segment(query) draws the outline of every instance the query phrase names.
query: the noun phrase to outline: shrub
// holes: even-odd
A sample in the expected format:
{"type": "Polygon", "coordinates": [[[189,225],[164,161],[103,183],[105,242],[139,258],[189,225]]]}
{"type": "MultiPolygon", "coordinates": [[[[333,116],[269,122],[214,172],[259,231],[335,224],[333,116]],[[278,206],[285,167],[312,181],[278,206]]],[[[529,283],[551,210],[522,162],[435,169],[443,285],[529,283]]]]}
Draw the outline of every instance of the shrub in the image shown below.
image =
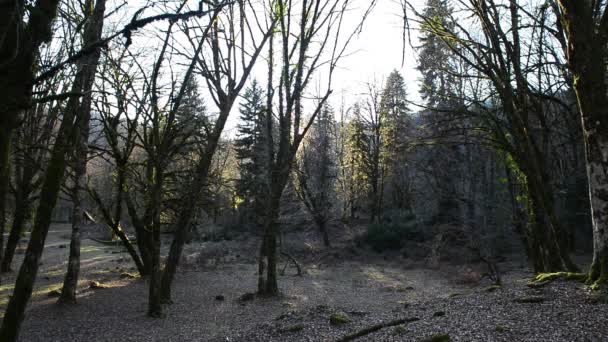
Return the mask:
{"type": "Polygon", "coordinates": [[[397,250],[403,247],[404,240],[410,240],[421,241],[425,239],[425,234],[420,230],[416,224],[415,217],[410,214],[405,215],[404,214],[387,216],[382,222],[369,225],[365,237],[365,242],[372,247],[375,251],[380,252],[387,250],[397,250]]]}

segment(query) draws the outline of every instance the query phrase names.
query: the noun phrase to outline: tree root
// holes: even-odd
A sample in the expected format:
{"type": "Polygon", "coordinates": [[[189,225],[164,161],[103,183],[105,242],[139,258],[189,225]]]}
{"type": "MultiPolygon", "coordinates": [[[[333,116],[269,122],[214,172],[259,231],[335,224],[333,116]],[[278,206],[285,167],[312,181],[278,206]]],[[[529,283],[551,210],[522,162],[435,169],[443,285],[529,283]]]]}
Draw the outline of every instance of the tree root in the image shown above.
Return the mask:
{"type": "Polygon", "coordinates": [[[597,277],[596,279],[592,278],[591,275],[588,277],[586,277],[585,282],[589,289],[593,291],[597,291],[600,290],[605,287],[608,283],[608,277],[604,276],[597,277]]]}
{"type": "MultiPolygon", "coordinates": [[[[537,274],[535,278],[532,280],[532,284],[536,283],[536,284],[541,286],[553,281],[560,279],[571,281],[583,282],[587,279],[587,275],[583,273],[563,272],[555,272],[553,273],[543,273],[537,274]]],[[[530,286],[533,287],[535,286],[530,286]]]]}
{"type": "Polygon", "coordinates": [[[360,337],[364,336],[382,329],[388,327],[395,326],[416,321],[420,318],[412,317],[414,318],[407,318],[381,323],[355,332],[338,339],[336,342],[345,342],[354,340],[360,337]]]}

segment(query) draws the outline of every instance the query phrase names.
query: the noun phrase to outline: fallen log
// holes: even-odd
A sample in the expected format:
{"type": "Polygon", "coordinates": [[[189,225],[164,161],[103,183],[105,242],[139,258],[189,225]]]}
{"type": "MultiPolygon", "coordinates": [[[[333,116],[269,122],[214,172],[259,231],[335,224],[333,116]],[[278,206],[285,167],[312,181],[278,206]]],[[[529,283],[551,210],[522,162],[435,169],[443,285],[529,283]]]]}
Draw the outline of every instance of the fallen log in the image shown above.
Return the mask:
{"type": "Polygon", "coordinates": [[[395,326],[412,322],[420,320],[416,316],[411,318],[404,318],[382,323],[372,326],[363,329],[342,337],[335,342],[345,342],[354,340],[358,338],[388,327],[395,326]]]}

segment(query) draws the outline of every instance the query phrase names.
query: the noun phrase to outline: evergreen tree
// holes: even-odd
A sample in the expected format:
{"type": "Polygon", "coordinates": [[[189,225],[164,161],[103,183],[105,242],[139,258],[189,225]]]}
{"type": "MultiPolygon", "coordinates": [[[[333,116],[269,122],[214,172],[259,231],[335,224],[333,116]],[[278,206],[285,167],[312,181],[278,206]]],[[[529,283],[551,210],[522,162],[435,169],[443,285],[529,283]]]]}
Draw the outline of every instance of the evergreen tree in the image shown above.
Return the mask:
{"type": "Polygon", "coordinates": [[[398,71],[394,70],[388,77],[381,95],[380,104],[381,132],[381,146],[380,155],[382,192],[390,196],[392,202],[389,206],[395,209],[406,209],[411,212],[411,195],[407,185],[410,184],[408,158],[405,147],[413,125],[411,121],[410,110],[407,105],[407,93],[404,79],[398,71]]]}
{"type": "Polygon", "coordinates": [[[361,115],[361,110],[359,104],[355,104],[353,108],[354,118],[348,122],[346,129],[345,156],[341,166],[344,170],[341,175],[346,179],[340,180],[345,184],[344,205],[345,214],[342,215],[347,216],[351,219],[355,219],[357,210],[366,191],[368,182],[365,170],[365,161],[367,154],[367,150],[365,140],[365,127],[361,115]]]}
{"type": "Polygon", "coordinates": [[[265,99],[263,90],[257,81],[254,80],[249,88],[245,90],[242,103],[240,105],[240,121],[237,127],[238,133],[235,142],[236,157],[238,161],[240,178],[238,180],[236,186],[236,203],[238,207],[243,209],[242,213],[247,213],[260,212],[256,210],[261,208],[263,203],[260,199],[265,189],[266,179],[267,152],[266,115],[264,103],[265,99]]]}
{"type": "Polygon", "coordinates": [[[395,167],[395,163],[405,142],[405,134],[408,127],[409,115],[409,109],[407,105],[407,94],[404,79],[396,69],[389,76],[383,90],[380,102],[380,115],[382,124],[381,129],[381,139],[382,143],[381,150],[381,161],[386,172],[391,172],[391,169],[395,167]]]}
{"type": "Polygon", "coordinates": [[[427,164],[432,165],[437,201],[437,214],[435,218],[436,223],[456,223],[462,220],[463,205],[456,199],[459,184],[464,182],[463,178],[465,173],[472,174],[473,170],[461,170],[462,162],[469,146],[456,145],[448,139],[457,131],[458,126],[467,126],[467,121],[456,115],[459,105],[460,94],[458,81],[456,77],[457,71],[454,52],[435,32],[440,31],[453,31],[455,26],[452,20],[452,9],[449,4],[449,0],[427,0],[423,12],[423,16],[430,19],[422,25],[420,54],[418,69],[422,75],[422,83],[420,92],[428,108],[420,114],[425,128],[424,134],[433,141],[442,141],[441,145],[431,146],[424,154],[427,159],[427,164]]]}
{"type": "Polygon", "coordinates": [[[441,108],[447,105],[450,100],[454,98],[455,90],[454,86],[456,82],[455,76],[454,55],[449,46],[436,35],[432,31],[439,29],[452,31],[454,28],[454,24],[451,20],[452,9],[449,4],[448,0],[427,0],[423,13],[424,18],[430,18],[430,22],[422,24],[420,39],[421,44],[419,52],[419,59],[418,70],[422,73],[421,87],[420,92],[428,107],[433,108],[441,108]]]}
{"type": "Polygon", "coordinates": [[[336,159],[333,141],[335,138],[333,109],[327,103],[322,109],[314,122],[302,148],[297,162],[298,166],[296,173],[296,193],[312,216],[323,237],[324,244],[329,248],[330,242],[327,225],[331,217],[335,195],[334,188],[336,176],[336,159]]]}

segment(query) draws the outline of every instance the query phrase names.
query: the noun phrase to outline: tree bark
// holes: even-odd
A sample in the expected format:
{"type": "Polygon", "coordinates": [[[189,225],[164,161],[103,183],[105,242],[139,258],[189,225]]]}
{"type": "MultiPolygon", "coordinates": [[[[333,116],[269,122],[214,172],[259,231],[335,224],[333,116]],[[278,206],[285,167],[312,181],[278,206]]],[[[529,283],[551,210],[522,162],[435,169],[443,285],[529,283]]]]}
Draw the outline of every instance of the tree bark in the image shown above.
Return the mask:
{"type": "MultiPolygon", "coordinates": [[[[0,135],[2,170],[6,168],[5,152],[9,150],[7,143],[10,142],[11,130],[21,113],[30,106],[34,74],[34,67],[37,51],[42,42],[50,40],[52,23],[55,18],[59,0],[38,1],[30,10],[27,27],[23,25],[21,17],[13,14],[24,13],[24,2],[4,2],[0,10],[0,32],[4,32],[3,44],[0,49],[0,59],[5,63],[0,69],[0,104],[0,114],[7,123],[6,130],[0,135]]],[[[41,192],[36,218],[24,260],[17,278],[13,294],[10,298],[0,330],[0,340],[4,342],[16,341],[23,318],[26,305],[31,295],[51,218],[65,170],[65,155],[68,150],[67,137],[71,134],[73,118],[68,114],[63,120],[59,130],[59,136],[54,147],[41,192]]],[[[0,193],[0,197],[6,196],[6,193],[0,193]]]]}
{"type": "Polygon", "coordinates": [[[152,244],[151,269],[149,289],[148,316],[155,318],[163,318],[161,288],[161,267],[160,260],[161,238],[161,223],[160,219],[162,195],[162,186],[164,178],[162,168],[157,164],[154,176],[154,186],[152,194],[152,222],[151,226],[152,244]]]}
{"type": "Polygon", "coordinates": [[[71,147],[70,140],[73,131],[74,111],[67,110],[58,132],[58,136],[53,149],[41,191],[38,207],[36,213],[36,219],[31,234],[25,257],[16,280],[13,294],[10,298],[0,330],[0,341],[17,341],[19,329],[23,320],[26,306],[31,296],[46,238],[51,221],[53,210],[56,204],[61,185],[66,167],[66,155],[71,147]]]}
{"type": "Polygon", "coordinates": [[[24,196],[24,194],[19,194],[16,204],[15,212],[13,216],[13,220],[7,242],[4,254],[0,268],[2,272],[7,272],[11,271],[11,266],[13,258],[26,222],[28,221],[31,215],[31,200],[27,198],[19,198],[24,196]]]}
{"type": "MultiPolygon", "coordinates": [[[[76,76],[82,80],[74,82],[73,92],[83,93],[82,102],[74,108],[67,108],[77,111],[74,115],[79,117],[76,123],[74,140],[75,150],[73,164],[75,176],[72,198],[73,203],[72,218],[72,229],[69,253],[68,268],[65,276],[61,293],[58,302],[63,303],[75,303],[77,286],[80,268],[80,250],[81,240],[80,236],[85,220],[84,200],[86,196],[87,183],[86,170],[88,159],[88,144],[90,128],[92,92],[95,75],[100,55],[99,47],[92,53],[84,57],[77,62],[77,67],[79,71],[76,76]]],[[[83,37],[83,46],[89,46],[101,38],[105,8],[105,0],[97,0],[93,12],[88,14],[88,18],[83,37]]],[[[85,8],[90,9],[94,3],[90,0],[85,4],[85,8]]]]}
{"type": "MultiPolygon", "coordinates": [[[[0,261],[4,266],[4,260],[2,259],[4,243],[4,236],[6,221],[6,205],[8,193],[10,170],[9,164],[10,156],[10,149],[11,131],[5,123],[0,121],[0,140],[0,261]]],[[[2,267],[3,271],[4,267],[2,267]]]]}
{"type": "Polygon", "coordinates": [[[593,231],[593,240],[594,250],[593,259],[588,276],[588,282],[595,287],[605,285],[608,281],[608,94],[608,88],[605,63],[608,56],[608,32],[607,9],[601,5],[594,9],[588,1],[559,0],[561,12],[560,16],[568,42],[566,54],[568,58],[569,67],[573,75],[573,84],[577,96],[581,117],[583,129],[593,231]]]}

